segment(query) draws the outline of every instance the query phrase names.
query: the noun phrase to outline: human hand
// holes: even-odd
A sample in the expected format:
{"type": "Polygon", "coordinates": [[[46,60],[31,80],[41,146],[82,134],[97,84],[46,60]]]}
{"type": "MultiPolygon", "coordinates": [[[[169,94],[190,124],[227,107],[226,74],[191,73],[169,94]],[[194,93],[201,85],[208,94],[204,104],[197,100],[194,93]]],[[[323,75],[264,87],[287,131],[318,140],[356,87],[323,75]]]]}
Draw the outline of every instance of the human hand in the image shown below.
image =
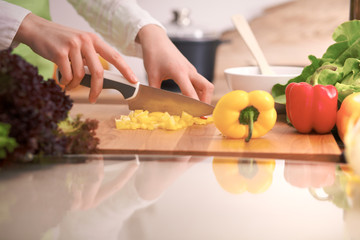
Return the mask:
{"type": "Polygon", "coordinates": [[[103,80],[103,68],[99,59],[98,54],[118,69],[129,82],[136,83],[137,79],[130,67],[126,63],[119,53],[103,41],[95,34],[74,29],[57,24],[30,13],[24,19],[16,35],[14,40],[28,45],[32,50],[41,56],[53,62],[57,65],[62,76],[61,84],[65,85],[66,89],[70,90],[79,85],[85,74],[84,69],[84,65],[88,66],[91,73],[91,87],[89,95],[89,101],[94,103],[102,90],[103,80]]]}
{"type": "Polygon", "coordinates": [[[149,84],[150,86],[160,88],[162,80],[172,79],[177,83],[184,95],[197,99],[210,104],[214,88],[213,84],[197,72],[195,68],[182,54],[170,40],[163,29],[155,25],[150,24],[143,27],[139,32],[137,36],[137,40],[142,46],[144,65],[148,75],[149,84]]]}

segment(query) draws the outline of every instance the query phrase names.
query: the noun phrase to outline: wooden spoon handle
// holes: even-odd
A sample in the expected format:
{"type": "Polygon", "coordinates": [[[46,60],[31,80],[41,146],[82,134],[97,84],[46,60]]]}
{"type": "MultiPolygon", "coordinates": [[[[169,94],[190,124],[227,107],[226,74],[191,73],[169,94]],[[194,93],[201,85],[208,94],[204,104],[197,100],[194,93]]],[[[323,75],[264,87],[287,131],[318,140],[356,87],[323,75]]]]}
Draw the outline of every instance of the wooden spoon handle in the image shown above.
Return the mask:
{"type": "Polygon", "coordinates": [[[252,31],[246,19],[241,15],[234,15],[233,17],[232,15],[232,20],[237,30],[240,34],[245,42],[247,46],[252,53],[254,57],[258,63],[261,73],[265,75],[274,75],[274,73],[270,67],[252,31]]]}

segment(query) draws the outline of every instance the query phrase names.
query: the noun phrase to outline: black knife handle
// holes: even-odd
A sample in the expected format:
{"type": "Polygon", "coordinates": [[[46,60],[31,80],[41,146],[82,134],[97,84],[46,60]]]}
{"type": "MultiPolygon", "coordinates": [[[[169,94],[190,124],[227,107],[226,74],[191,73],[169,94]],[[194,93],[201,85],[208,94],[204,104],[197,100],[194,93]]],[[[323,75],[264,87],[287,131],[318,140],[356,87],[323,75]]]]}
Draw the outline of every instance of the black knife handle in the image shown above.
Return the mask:
{"type": "MultiPolygon", "coordinates": [[[[136,90],[136,88],[132,86],[119,82],[112,80],[104,78],[103,81],[103,89],[113,89],[117,90],[123,95],[124,99],[127,99],[133,96],[136,90]]],[[[85,74],[85,75],[81,82],[80,81],[80,85],[90,88],[91,88],[91,75],[89,74],[85,74]]],[[[60,82],[61,76],[61,74],[59,70],[57,70],[57,78],[60,82]]]]}
{"type": "MultiPolygon", "coordinates": [[[[122,94],[125,99],[132,97],[134,95],[136,88],[133,87],[123,83],[108,79],[104,78],[103,81],[103,89],[113,89],[117,90],[122,94]]],[[[80,84],[80,85],[91,88],[91,75],[87,74],[86,73],[80,84]]]]}

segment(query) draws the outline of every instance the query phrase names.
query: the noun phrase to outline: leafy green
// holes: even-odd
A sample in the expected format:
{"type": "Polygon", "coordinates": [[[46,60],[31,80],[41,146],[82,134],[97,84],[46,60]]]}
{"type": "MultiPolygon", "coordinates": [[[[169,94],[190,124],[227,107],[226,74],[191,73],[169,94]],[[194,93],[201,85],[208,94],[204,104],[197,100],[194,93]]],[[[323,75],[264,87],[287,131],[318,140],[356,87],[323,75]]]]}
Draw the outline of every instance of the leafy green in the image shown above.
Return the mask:
{"type": "Polygon", "coordinates": [[[15,139],[9,136],[11,125],[9,124],[0,122],[0,159],[4,158],[8,155],[7,154],[12,152],[17,146],[18,145],[15,139]]]}
{"type": "Polygon", "coordinates": [[[73,101],[57,83],[54,79],[44,80],[42,76],[38,74],[38,69],[19,56],[11,53],[11,49],[8,49],[0,51],[0,122],[8,124],[0,126],[0,164],[5,165],[15,161],[20,162],[33,161],[35,157],[50,156],[61,156],[65,154],[84,154],[93,153],[97,150],[97,146],[99,142],[95,135],[95,131],[98,125],[98,121],[89,119],[81,120],[79,116],[72,121],[67,118],[73,105],[73,101]],[[59,122],[67,120],[66,124],[59,122]],[[14,140],[17,144],[15,148],[14,140]],[[64,127],[59,127],[58,124],[64,127]]]}
{"type": "Polygon", "coordinates": [[[332,36],[335,43],[328,47],[328,48],[321,58],[317,58],[311,54],[309,57],[311,64],[305,67],[300,75],[290,80],[285,84],[275,84],[272,89],[272,94],[276,102],[282,104],[286,104],[285,92],[286,86],[292,82],[307,82],[311,84],[334,85],[337,89],[339,93],[339,100],[340,102],[348,95],[354,92],[360,92],[360,20],[353,20],[351,21],[345,22],[336,28],[332,36]]]}
{"type": "Polygon", "coordinates": [[[96,136],[96,132],[95,132],[98,127],[98,121],[94,119],[87,119],[83,120],[81,119],[82,115],[80,114],[73,118],[69,116],[58,124],[59,130],[59,135],[66,137],[67,141],[66,152],[73,154],[85,154],[96,153],[98,149],[97,150],[98,143],[99,145],[99,140],[96,136]]]}
{"type": "Polygon", "coordinates": [[[338,99],[341,103],[345,98],[345,97],[354,92],[360,92],[360,84],[359,86],[355,85],[349,85],[340,83],[336,83],[335,86],[338,91],[338,99]]]}

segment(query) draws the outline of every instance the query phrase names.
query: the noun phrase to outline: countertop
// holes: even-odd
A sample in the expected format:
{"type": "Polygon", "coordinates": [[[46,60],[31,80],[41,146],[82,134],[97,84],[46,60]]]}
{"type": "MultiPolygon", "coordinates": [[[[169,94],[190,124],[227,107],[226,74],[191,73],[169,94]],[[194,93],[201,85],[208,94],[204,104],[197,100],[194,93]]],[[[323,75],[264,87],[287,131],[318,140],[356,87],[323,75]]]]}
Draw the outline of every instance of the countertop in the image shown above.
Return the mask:
{"type": "Polygon", "coordinates": [[[326,162],[292,161],[280,159],[254,159],[202,156],[91,155],[93,156],[68,156],[61,159],[43,159],[39,162],[9,166],[0,171],[0,239],[115,239],[130,240],[154,239],[158,240],[195,239],[317,239],[359,239],[360,233],[358,226],[360,219],[360,180],[353,175],[346,164],[326,162]]]}
{"type": "MultiPolygon", "coordinates": [[[[44,158],[28,163],[16,164],[0,168],[0,239],[39,239],[43,240],[56,239],[119,239],[123,240],[232,239],[287,239],[314,239],[319,240],[360,239],[360,178],[354,175],[348,165],[337,161],[316,161],[312,159],[285,159],[286,155],[273,158],[248,158],[244,156],[198,155],[143,155],[135,151],[131,153],[67,156],[60,158],[44,158]]],[[[250,24],[271,65],[308,65],[308,54],[321,55],[332,41],[331,34],[335,27],[348,18],[348,0],[317,0],[315,8],[313,0],[300,0],[270,9],[250,24]]],[[[215,91],[213,105],[224,94],[230,90],[226,84],[223,72],[225,68],[255,64],[249,52],[236,32],[230,30],[222,36],[231,43],[218,46],[214,78],[215,91]]],[[[107,90],[102,92],[97,104],[119,104],[124,102],[120,94],[107,90]]],[[[88,90],[80,87],[69,94],[79,104],[87,103],[88,90]]]]}

